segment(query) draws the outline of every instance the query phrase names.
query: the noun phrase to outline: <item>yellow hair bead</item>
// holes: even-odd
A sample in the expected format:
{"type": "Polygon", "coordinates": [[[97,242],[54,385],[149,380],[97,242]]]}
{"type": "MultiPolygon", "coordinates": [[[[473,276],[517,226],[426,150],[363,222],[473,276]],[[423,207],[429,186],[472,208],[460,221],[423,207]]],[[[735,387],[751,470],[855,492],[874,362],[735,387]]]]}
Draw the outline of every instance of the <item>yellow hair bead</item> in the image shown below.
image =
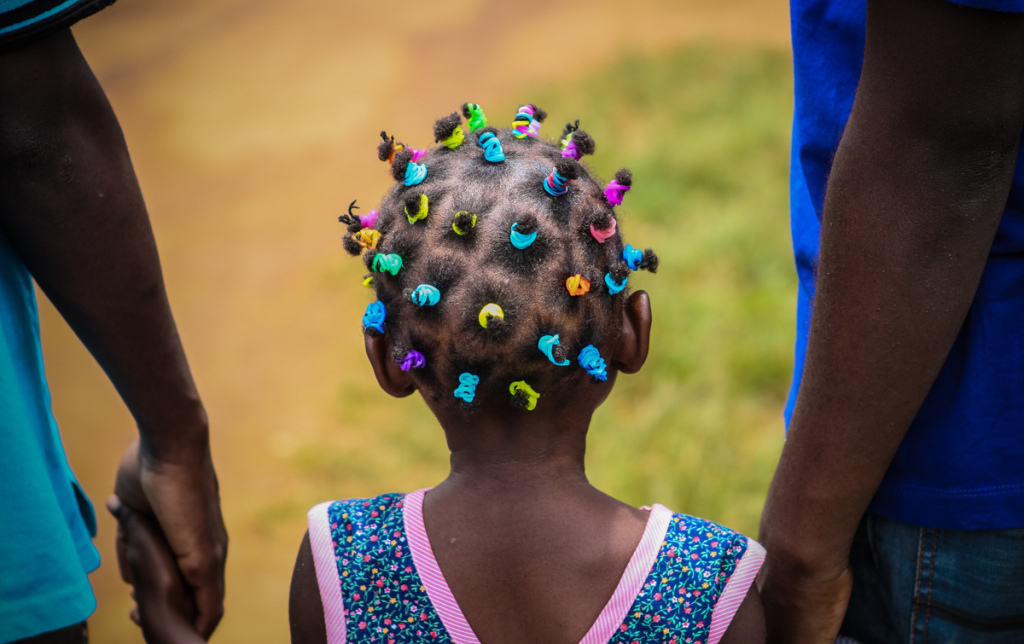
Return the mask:
{"type": "Polygon", "coordinates": [[[464,133],[461,125],[457,125],[450,136],[441,143],[450,149],[454,149],[460,146],[464,141],[464,133]]]}
{"type": "Polygon", "coordinates": [[[459,221],[462,215],[468,215],[470,218],[468,228],[471,229],[475,227],[477,222],[477,215],[466,211],[459,211],[453,220],[452,229],[458,236],[463,236],[467,234],[469,230],[460,226],[459,221]]]}
{"type": "Polygon", "coordinates": [[[374,249],[376,248],[380,238],[380,232],[374,229],[364,228],[353,236],[363,249],[374,249]]]}
{"type": "Polygon", "coordinates": [[[362,283],[364,287],[371,288],[373,287],[373,274],[369,274],[363,277],[362,283]]]}
{"type": "Polygon", "coordinates": [[[579,273],[570,277],[566,281],[566,288],[571,296],[577,296],[585,294],[590,290],[591,283],[579,273]]]}
{"type": "Polygon", "coordinates": [[[525,393],[528,399],[526,410],[535,410],[537,403],[537,401],[540,396],[533,388],[524,381],[520,380],[510,384],[509,391],[513,396],[520,392],[525,393]]]}
{"type": "Polygon", "coordinates": [[[504,318],[504,312],[498,304],[493,303],[489,303],[482,308],[479,314],[478,320],[481,326],[486,329],[488,325],[489,318],[497,318],[503,320],[504,318]]]}
{"type": "Polygon", "coordinates": [[[413,224],[417,221],[424,219],[428,216],[429,208],[429,200],[426,194],[422,193],[419,200],[419,206],[416,213],[410,213],[407,206],[404,211],[410,224],[413,224]]]}

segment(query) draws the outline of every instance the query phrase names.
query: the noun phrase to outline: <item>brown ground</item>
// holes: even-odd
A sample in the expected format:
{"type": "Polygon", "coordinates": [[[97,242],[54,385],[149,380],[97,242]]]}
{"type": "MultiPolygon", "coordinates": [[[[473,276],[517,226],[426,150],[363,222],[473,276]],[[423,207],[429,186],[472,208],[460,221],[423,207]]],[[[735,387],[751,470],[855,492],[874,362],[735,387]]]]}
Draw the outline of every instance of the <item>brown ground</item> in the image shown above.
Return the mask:
{"type": "MultiPolygon", "coordinates": [[[[228,575],[227,615],[216,638],[224,642],[282,642],[287,638],[286,600],[292,557],[304,523],[292,513],[284,530],[260,531],[259,519],[274,514],[265,501],[293,494],[304,506],[316,502],[285,457],[295,447],[341,429],[337,405],[345,383],[370,377],[357,342],[348,342],[359,314],[348,305],[336,276],[345,266],[336,216],[351,199],[360,195],[367,209],[390,182],[373,153],[377,132],[384,126],[423,147],[433,119],[467,100],[482,103],[493,121],[512,114],[526,88],[575,74],[585,74],[627,51],[654,52],[693,40],[789,47],[786,3],[761,0],[612,1],[487,3],[479,1],[359,3],[247,0],[123,0],[77,27],[76,34],[121,119],[154,222],[170,294],[187,351],[211,416],[226,519],[233,537],[228,575]]],[[[111,489],[116,462],[134,432],[131,419],[107,381],[50,306],[43,303],[44,347],[56,411],[73,467],[98,507],[111,489]]],[[[105,564],[91,577],[101,605],[91,622],[94,642],[140,641],[126,615],[131,602],[114,566],[112,521],[101,511],[98,542],[105,564]]]]}

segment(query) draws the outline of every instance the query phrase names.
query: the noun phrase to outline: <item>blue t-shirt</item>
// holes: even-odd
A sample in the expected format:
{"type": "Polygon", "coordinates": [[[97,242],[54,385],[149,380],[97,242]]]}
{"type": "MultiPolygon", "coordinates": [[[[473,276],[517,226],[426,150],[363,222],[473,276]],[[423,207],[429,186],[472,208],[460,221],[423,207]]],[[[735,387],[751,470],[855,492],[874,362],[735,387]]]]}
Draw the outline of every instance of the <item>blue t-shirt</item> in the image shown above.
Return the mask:
{"type": "Polygon", "coordinates": [[[95,610],[96,602],[86,574],[99,566],[99,555],[91,540],[96,531],[94,511],[69,468],[52,413],[39,339],[39,323],[31,277],[4,236],[0,233],[0,644],[82,622],[95,610]]]}
{"type": "MultiPolygon", "coordinates": [[[[875,496],[868,510],[899,521],[928,527],[958,529],[995,529],[1024,527],[1024,223],[1024,149],[1022,145],[1007,205],[970,311],[946,361],[875,496]]],[[[803,370],[815,288],[824,192],[833,157],[851,110],[863,60],[866,12],[865,0],[791,0],[791,13],[795,79],[795,103],[790,180],[792,237],[799,281],[794,379],[785,413],[787,424],[791,418],[803,370]]],[[[1024,12],[1024,0],[966,0],[958,3],[982,9],[1024,12]]]]}

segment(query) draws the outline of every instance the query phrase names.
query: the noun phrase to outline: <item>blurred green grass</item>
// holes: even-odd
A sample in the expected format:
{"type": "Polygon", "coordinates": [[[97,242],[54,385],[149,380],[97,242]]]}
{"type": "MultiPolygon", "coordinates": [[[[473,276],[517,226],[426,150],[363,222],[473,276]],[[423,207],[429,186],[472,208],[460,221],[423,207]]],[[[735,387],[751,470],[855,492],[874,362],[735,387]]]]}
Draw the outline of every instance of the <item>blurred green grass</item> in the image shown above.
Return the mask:
{"type": "MultiPolygon", "coordinates": [[[[597,154],[586,161],[606,180],[623,165],[634,170],[634,187],[619,210],[622,227],[630,244],[654,247],[662,259],[658,275],[637,275],[630,285],[650,291],[655,318],[650,359],[639,375],[623,377],[592,425],[587,461],[590,480],[606,491],[636,506],[659,502],[675,510],[703,516],[755,536],[765,493],[782,445],[782,411],[792,363],[795,279],[789,244],[787,180],[792,84],[789,53],[702,45],[655,57],[628,57],[593,75],[523,93],[552,114],[541,134],[557,137],[565,120],[578,118],[597,141],[597,154]]],[[[337,412],[344,426],[364,428],[339,438],[297,448],[290,459],[324,498],[376,494],[434,484],[447,474],[447,452],[441,431],[419,397],[400,402],[389,400],[369,382],[339,392],[337,412]]],[[[492,117],[509,109],[493,106],[492,117]]]]}

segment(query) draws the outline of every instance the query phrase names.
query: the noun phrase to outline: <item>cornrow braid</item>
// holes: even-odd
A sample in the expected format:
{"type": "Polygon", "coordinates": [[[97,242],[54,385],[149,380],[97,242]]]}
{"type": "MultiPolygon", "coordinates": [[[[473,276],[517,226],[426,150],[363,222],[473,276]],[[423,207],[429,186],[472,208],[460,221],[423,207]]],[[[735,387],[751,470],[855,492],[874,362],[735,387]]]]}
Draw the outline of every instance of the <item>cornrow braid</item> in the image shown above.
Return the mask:
{"type": "Polygon", "coordinates": [[[621,196],[633,183],[629,171],[618,172],[613,186],[603,187],[568,148],[572,143],[580,157],[595,149],[592,137],[575,126],[567,127],[560,145],[533,139],[547,113],[533,105],[520,106],[512,129],[487,128],[478,104],[461,106],[477,145],[454,144],[464,126],[458,111],[436,120],[433,135],[441,145],[414,157],[414,152],[383,133],[377,156],[389,161],[396,183],[380,203],[371,231],[346,217],[345,251],[362,255],[379,305],[364,322],[370,333],[383,329],[398,359],[428,401],[466,411],[494,404],[510,404],[528,411],[539,405],[563,404],[576,389],[608,377],[603,353],[619,333],[629,274],[634,270],[657,270],[656,254],[625,245],[607,190],[621,196]]]}

